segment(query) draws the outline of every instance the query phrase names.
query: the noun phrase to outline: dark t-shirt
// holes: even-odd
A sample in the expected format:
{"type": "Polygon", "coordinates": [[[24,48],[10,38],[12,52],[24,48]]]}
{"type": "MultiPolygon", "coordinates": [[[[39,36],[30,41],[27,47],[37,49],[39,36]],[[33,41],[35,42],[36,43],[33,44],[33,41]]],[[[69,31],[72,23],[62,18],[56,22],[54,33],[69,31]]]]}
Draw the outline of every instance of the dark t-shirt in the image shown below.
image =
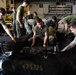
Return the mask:
{"type": "Polygon", "coordinates": [[[48,32],[48,28],[45,26],[44,25],[42,29],[41,29],[36,25],[34,29],[34,33],[35,32],[37,36],[42,37],[43,37],[46,35],[44,34],[48,32]]]}
{"type": "Polygon", "coordinates": [[[20,20],[22,20],[24,15],[24,7],[20,5],[17,9],[17,11],[20,11],[20,20]]]}

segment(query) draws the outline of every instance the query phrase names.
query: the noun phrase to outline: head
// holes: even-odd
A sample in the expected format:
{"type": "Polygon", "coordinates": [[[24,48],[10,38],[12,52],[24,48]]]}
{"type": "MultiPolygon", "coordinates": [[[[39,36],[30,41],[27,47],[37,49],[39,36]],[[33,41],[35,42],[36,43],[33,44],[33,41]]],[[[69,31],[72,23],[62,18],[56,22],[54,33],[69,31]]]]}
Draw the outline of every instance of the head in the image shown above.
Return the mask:
{"type": "Polygon", "coordinates": [[[43,22],[42,19],[38,18],[36,21],[38,27],[42,27],[43,26],[43,22]]]}
{"type": "Polygon", "coordinates": [[[0,19],[2,19],[4,17],[5,13],[6,13],[4,8],[0,8],[0,19]]]}
{"type": "Polygon", "coordinates": [[[14,8],[13,6],[12,11],[16,11],[15,6],[14,8]]]}
{"type": "Polygon", "coordinates": [[[32,13],[35,15],[38,15],[37,12],[32,13]]]}
{"type": "Polygon", "coordinates": [[[54,22],[58,21],[57,20],[56,16],[52,16],[52,21],[54,22]]]}
{"type": "Polygon", "coordinates": [[[22,6],[26,7],[30,4],[29,1],[30,0],[23,0],[23,2],[22,6]]]}
{"type": "Polygon", "coordinates": [[[70,28],[71,32],[75,34],[76,36],[76,21],[74,21],[70,23],[70,28]]]}
{"type": "Polygon", "coordinates": [[[59,24],[63,24],[62,18],[61,20],[59,20],[58,24],[59,22],[59,24]]]}

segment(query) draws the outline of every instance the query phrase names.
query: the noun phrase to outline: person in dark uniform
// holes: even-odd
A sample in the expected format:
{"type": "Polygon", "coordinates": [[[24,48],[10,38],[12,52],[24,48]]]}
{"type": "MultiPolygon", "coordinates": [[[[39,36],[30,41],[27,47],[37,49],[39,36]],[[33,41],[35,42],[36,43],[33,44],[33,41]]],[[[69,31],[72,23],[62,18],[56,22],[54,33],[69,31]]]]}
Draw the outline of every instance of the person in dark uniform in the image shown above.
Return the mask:
{"type": "Polygon", "coordinates": [[[17,8],[16,21],[17,19],[16,26],[17,38],[21,38],[20,37],[25,35],[26,33],[26,28],[25,30],[23,19],[25,11],[24,8],[28,6],[29,5],[29,1],[27,0],[23,0],[23,3],[17,8]]]}
{"type": "Polygon", "coordinates": [[[11,32],[13,32],[13,36],[16,38],[17,37],[16,30],[16,10],[13,6],[12,11],[13,11],[12,16],[12,27],[13,31],[11,32]]]}
{"type": "Polygon", "coordinates": [[[7,27],[5,21],[4,21],[5,9],[4,8],[0,8],[0,25],[2,25],[2,26],[6,32],[11,38],[15,43],[16,41],[12,35],[12,34],[7,27]]]}
{"type": "Polygon", "coordinates": [[[41,45],[44,47],[46,47],[48,39],[48,29],[44,24],[43,22],[39,17],[36,21],[36,26],[34,27],[34,31],[32,44],[31,47],[35,45],[37,43],[38,45],[41,41],[41,45]],[[39,42],[39,43],[38,44],[38,42],[39,42]]]}

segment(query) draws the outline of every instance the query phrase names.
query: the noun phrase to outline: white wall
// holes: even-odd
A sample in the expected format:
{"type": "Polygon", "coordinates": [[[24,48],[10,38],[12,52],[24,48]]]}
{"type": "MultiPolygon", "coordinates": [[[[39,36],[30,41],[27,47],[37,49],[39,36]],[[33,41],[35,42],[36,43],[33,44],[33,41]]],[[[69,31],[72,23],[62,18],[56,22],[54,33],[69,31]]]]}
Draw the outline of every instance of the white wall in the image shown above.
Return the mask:
{"type": "Polygon", "coordinates": [[[76,5],[73,5],[73,12],[72,10],[73,14],[76,14],[76,5]]]}
{"type": "Polygon", "coordinates": [[[6,9],[6,0],[2,0],[4,1],[0,0],[0,7],[2,7],[6,9]]]}
{"type": "Polygon", "coordinates": [[[73,3],[73,2],[67,2],[66,5],[72,5],[72,14],[75,14],[76,12],[76,1],[74,6],[73,3]]]}
{"type": "Polygon", "coordinates": [[[47,14],[48,12],[48,7],[51,3],[51,5],[56,5],[56,3],[55,2],[52,2],[48,3],[44,3],[44,5],[42,2],[41,4],[43,4],[43,8],[42,6],[42,8],[39,7],[39,4],[41,3],[36,4],[38,3],[34,4],[36,3],[32,4],[31,5],[30,10],[32,14],[35,10],[37,12],[39,17],[42,18],[44,18],[44,14],[47,14]]]}
{"type": "Polygon", "coordinates": [[[16,8],[21,4],[23,3],[19,1],[20,2],[16,2],[15,4],[15,8],[16,8]]]}
{"type": "Polygon", "coordinates": [[[48,4],[44,4],[43,7],[44,7],[43,10],[44,11],[43,14],[47,14],[48,12],[48,5],[50,4],[46,5],[48,4]]]}
{"type": "MultiPolygon", "coordinates": [[[[48,6],[51,5],[57,5],[54,3],[47,3],[49,4],[44,3],[43,6],[43,8],[39,8],[39,6],[37,4],[33,5],[35,4],[32,5],[31,3],[32,7],[32,9],[31,7],[33,13],[34,10],[38,12],[39,16],[39,17],[43,18],[44,16],[44,14],[48,14],[48,6]],[[41,15],[42,15],[42,16],[41,17],[41,15]]],[[[73,5],[73,2],[70,3],[68,2],[64,4],[68,5],[72,5],[72,14],[75,14],[76,12],[76,5],[73,5]]]]}
{"type": "Polygon", "coordinates": [[[30,10],[32,14],[34,11],[38,11],[38,4],[31,4],[30,10]]]}
{"type": "Polygon", "coordinates": [[[36,11],[38,14],[38,15],[40,18],[43,17],[43,11],[44,13],[43,8],[41,8],[40,9],[39,4],[31,4],[30,10],[31,12],[32,13],[36,11]]]}

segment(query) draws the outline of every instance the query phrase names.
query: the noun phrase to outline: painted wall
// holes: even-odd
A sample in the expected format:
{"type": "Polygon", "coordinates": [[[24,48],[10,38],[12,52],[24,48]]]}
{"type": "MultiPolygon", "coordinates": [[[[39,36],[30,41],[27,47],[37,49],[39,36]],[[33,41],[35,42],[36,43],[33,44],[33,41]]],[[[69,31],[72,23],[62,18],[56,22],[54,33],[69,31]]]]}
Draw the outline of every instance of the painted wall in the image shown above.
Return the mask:
{"type": "MultiPolygon", "coordinates": [[[[49,3],[45,3],[43,4],[43,8],[41,8],[40,9],[39,4],[35,3],[37,4],[34,3],[33,5],[32,3],[30,8],[32,13],[35,11],[38,13],[39,17],[44,18],[45,17],[44,14],[48,14],[48,10],[49,12],[48,7],[50,5],[56,5],[56,3],[55,2],[51,2],[49,3]]],[[[75,14],[76,12],[76,2],[67,2],[65,3],[60,3],[63,5],[71,5],[72,7],[72,14],[75,14]]]]}
{"type": "Polygon", "coordinates": [[[34,4],[36,3],[32,4],[29,5],[31,5],[30,10],[32,13],[35,11],[37,12],[39,17],[42,18],[44,18],[44,14],[47,14],[48,12],[48,6],[51,5],[56,5],[56,3],[55,2],[52,2],[48,3],[43,3],[45,4],[41,3],[36,4],[38,3],[34,4]]]}
{"type": "Polygon", "coordinates": [[[6,10],[6,0],[0,0],[0,7],[4,7],[6,10]]]}
{"type": "MultiPolygon", "coordinates": [[[[35,10],[37,12],[40,18],[44,18],[44,14],[48,14],[48,6],[51,5],[56,5],[56,2],[50,2],[46,3],[31,3],[30,6],[30,10],[32,14],[35,10]]],[[[72,5],[72,14],[76,13],[76,2],[67,2],[65,3],[60,3],[63,5],[72,5]]],[[[16,2],[15,7],[17,7],[23,2],[19,1],[21,2],[16,2]]]]}
{"type": "Polygon", "coordinates": [[[76,5],[73,5],[73,10],[74,8],[73,13],[74,14],[76,14],[76,5]]]}

